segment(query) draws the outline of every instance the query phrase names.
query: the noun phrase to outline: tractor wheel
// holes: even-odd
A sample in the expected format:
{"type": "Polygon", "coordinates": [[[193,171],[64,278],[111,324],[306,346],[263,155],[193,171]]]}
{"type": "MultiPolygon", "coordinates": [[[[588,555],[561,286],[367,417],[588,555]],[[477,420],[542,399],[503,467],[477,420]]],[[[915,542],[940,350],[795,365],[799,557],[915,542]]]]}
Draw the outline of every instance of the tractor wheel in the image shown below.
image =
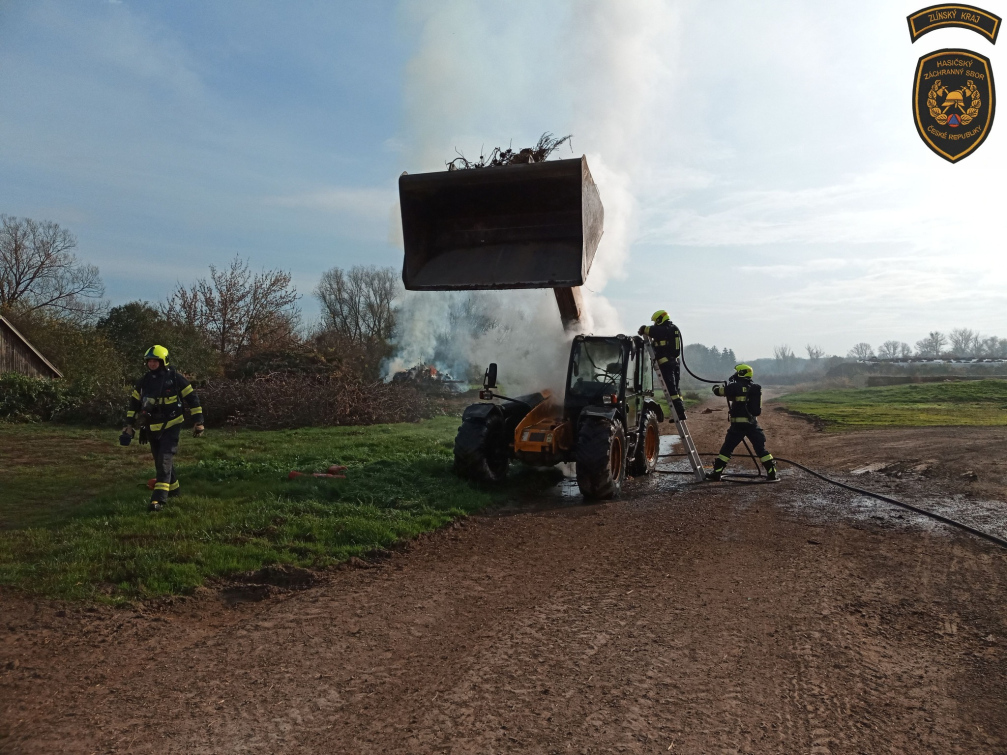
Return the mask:
{"type": "Polygon", "coordinates": [[[630,467],[630,473],[634,476],[640,476],[650,474],[657,466],[660,444],[659,424],[655,412],[647,412],[641,431],[641,436],[638,441],[636,451],[630,467]]]}
{"type": "Polygon", "coordinates": [[[578,434],[575,454],[578,486],[586,499],[609,499],[620,495],[626,471],[626,439],[622,424],[618,419],[610,421],[589,419],[581,427],[578,434]]]}
{"type": "Polygon", "coordinates": [[[456,436],[454,448],[454,470],[459,476],[482,482],[499,482],[506,476],[510,461],[504,420],[499,416],[492,415],[484,419],[473,419],[463,421],[456,436]]]}

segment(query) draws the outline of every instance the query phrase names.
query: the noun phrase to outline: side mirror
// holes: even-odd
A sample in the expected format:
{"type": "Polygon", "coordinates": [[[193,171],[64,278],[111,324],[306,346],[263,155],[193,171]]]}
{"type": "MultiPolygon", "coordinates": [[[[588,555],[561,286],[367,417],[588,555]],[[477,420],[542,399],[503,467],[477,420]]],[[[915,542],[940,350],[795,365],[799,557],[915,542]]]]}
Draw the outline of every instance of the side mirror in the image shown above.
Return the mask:
{"type": "Polygon", "coordinates": [[[490,363],[484,375],[483,386],[486,389],[493,389],[497,387],[497,363],[490,363]]]}

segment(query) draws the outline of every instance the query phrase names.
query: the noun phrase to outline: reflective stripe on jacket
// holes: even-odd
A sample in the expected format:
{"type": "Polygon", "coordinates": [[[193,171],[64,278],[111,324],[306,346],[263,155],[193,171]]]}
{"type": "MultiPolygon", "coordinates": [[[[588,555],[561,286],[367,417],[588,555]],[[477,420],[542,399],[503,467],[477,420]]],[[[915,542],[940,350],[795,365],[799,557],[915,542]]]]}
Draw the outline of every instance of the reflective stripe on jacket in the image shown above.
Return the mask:
{"type": "Polygon", "coordinates": [[[198,425],[203,423],[203,415],[199,399],[188,380],[171,366],[148,372],[137,381],[131,394],[126,417],[126,425],[135,425],[138,413],[146,412],[145,426],[151,431],[157,432],[171,428],[184,422],[183,405],[198,425]]]}
{"type": "Polygon", "coordinates": [[[669,320],[659,324],[645,327],[643,332],[651,338],[657,359],[660,364],[670,361],[677,361],[681,353],[682,347],[682,339],[680,329],[669,320]]]}
{"type": "Polygon", "coordinates": [[[750,379],[736,378],[728,382],[726,386],[720,385],[714,386],[713,391],[717,396],[726,396],[729,403],[729,414],[730,422],[742,424],[746,423],[757,424],[756,418],[761,412],[761,386],[753,383],[750,379]]]}

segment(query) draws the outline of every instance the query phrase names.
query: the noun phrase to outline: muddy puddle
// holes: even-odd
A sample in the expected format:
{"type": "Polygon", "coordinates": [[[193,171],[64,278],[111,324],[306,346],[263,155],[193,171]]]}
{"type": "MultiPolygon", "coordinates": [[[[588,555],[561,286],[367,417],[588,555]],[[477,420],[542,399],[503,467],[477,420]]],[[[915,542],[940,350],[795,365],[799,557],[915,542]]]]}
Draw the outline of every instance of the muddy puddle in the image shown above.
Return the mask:
{"type": "MultiPolygon", "coordinates": [[[[549,511],[568,510],[571,514],[588,513],[592,509],[606,503],[605,501],[588,501],[583,498],[576,480],[576,464],[571,462],[556,465],[555,469],[562,473],[562,478],[553,486],[545,490],[520,496],[513,503],[494,509],[489,515],[502,516],[549,511]]],[[[635,478],[627,477],[620,500],[624,501],[660,493],[676,493],[687,489],[694,481],[688,461],[684,456],[664,456],[680,453],[682,448],[679,435],[665,435],[660,438],[659,453],[662,457],[654,474],[635,478]]]]}
{"type": "MultiPolygon", "coordinates": [[[[683,455],[679,435],[667,435],[660,438],[660,458],[655,474],[626,479],[620,500],[624,502],[659,503],[662,495],[701,490],[730,489],[734,505],[740,510],[762,502],[768,492],[772,491],[773,504],[781,510],[814,526],[840,522],[861,524],[879,528],[908,528],[946,535],[960,531],[928,517],[873,498],[836,487],[791,468],[781,469],[781,482],[771,486],[752,478],[749,484],[696,485],[688,459],[683,455]]],[[[942,493],[922,481],[906,480],[902,485],[880,485],[878,493],[960,522],[981,531],[1007,539],[1007,501],[980,500],[957,493],[942,493]]],[[[591,515],[607,502],[584,500],[577,484],[575,463],[565,463],[554,468],[562,475],[555,484],[547,489],[517,496],[514,501],[491,512],[495,516],[551,512],[574,516],[591,515]]],[[[758,472],[748,459],[736,458],[727,471],[737,475],[736,480],[745,483],[758,472]]],[[[872,489],[864,476],[840,475],[837,479],[849,484],[872,489]]]]}
{"type": "MultiPolygon", "coordinates": [[[[882,528],[902,528],[926,531],[938,535],[958,534],[963,531],[928,517],[883,501],[839,488],[817,480],[800,479],[798,473],[791,472],[777,490],[786,495],[779,495],[776,504],[782,510],[815,523],[826,524],[839,521],[863,523],[882,528]],[[792,480],[789,488],[782,487],[792,480]]],[[[1007,502],[996,500],[980,500],[960,494],[941,494],[916,483],[910,483],[900,490],[884,489],[877,492],[918,508],[949,518],[983,532],[1007,539],[1007,502]]],[[[870,489],[859,478],[840,481],[870,489]]]]}

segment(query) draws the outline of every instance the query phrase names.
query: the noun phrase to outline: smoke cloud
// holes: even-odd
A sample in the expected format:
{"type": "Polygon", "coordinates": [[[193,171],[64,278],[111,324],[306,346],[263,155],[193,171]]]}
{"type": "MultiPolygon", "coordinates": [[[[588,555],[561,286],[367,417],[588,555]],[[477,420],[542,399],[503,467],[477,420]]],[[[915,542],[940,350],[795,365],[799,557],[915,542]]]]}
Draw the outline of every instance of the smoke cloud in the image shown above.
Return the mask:
{"type": "MultiPolygon", "coordinates": [[[[437,170],[459,150],[471,157],[495,146],[530,147],[544,131],[574,135],[574,157],[584,150],[605,209],[605,232],[583,291],[585,311],[579,332],[609,335],[625,331],[624,322],[602,292],[610,279],[624,277],[636,226],[637,200],[634,193],[646,178],[641,145],[654,121],[655,93],[668,76],[662,62],[675,37],[676,20],[663,1],[648,0],[571,0],[544,8],[537,2],[488,2],[484,0],[433,0],[402,3],[401,13],[407,32],[417,40],[417,50],[407,65],[404,96],[406,124],[403,136],[410,173],[437,170]]],[[[474,365],[498,362],[501,382],[510,391],[562,390],[570,334],[563,331],[553,293],[548,289],[461,293],[407,292],[400,301],[397,353],[388,366],[389,374],[425,361],[460,378],[474,365]]],[[[392,238],[400,238],[393,223],[392,238]]]]}

